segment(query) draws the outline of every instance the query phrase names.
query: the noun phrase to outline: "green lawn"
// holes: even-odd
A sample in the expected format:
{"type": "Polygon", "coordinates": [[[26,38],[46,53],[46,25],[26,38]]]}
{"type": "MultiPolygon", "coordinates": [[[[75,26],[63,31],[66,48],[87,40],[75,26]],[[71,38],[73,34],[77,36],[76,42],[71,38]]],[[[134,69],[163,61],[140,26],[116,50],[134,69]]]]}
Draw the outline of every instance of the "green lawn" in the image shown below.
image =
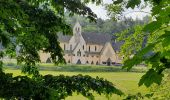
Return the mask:
{"type": "MultiPolygon", "coordinates": [[[[137,85],[139,80],[143,74],[144,73],[128,72],[66,72],[62,71],[64,72],[54,71],[40,71],[41,74],[45,75],[47,74],[58,75],[62,74],[67,75],[76,75],[78,74],[89,75],[93,77],[94,77],[98,76],[106,79],[112,82],[117,88],[121,89],[124,93],[129,94],[135,94],[139,92],[144,93],[146,94],[147,90],[148,89],[143,86],[142,87],[138,87],[138,85],[137,85]]],[[[82,97],[84,96],[78,95],[74,94],[76,95],[66,98],[66,100],[87,100],[87,98],[82,97]]],[[[13,73],[15,77],[17,75],[21,75],[21,74],[20,70],[18,70],[6,69],[5,72],[9,73],[13,73]]],[[[95,95],[95,99],[98,100],[105,100],[108,99],[104,96],[101,96],[94,93],[95,95]]],[[[116,95],[113,95],[111,98],[111,100],[122,100],[123,97],[120,97],[116,95]]]]}
{"type": "MultiPolygon", "coordinates": [[[[122,69],[122,67],[120,66],[112,66],[96,65],[59,65],[57,66],[51,63],[42,63],[38,64],[39,68],[38,66],[39,70],[44,71],[44,70],[47,71],[51,71],[66,72],[127,72],[127,70],[126,69],[122,69]]],[[[139,72],[141,73],[146,72],[147,68],[148,67],[140,66],[141,67],[137,66],[139,67],[134,67],[129,71],[132,72],[139,72]]],[[[20,69],[20,66],[17,65],[16,62],[12,62],[8,63],[5,63],[6,68],[11,69],[20,69]]]]}

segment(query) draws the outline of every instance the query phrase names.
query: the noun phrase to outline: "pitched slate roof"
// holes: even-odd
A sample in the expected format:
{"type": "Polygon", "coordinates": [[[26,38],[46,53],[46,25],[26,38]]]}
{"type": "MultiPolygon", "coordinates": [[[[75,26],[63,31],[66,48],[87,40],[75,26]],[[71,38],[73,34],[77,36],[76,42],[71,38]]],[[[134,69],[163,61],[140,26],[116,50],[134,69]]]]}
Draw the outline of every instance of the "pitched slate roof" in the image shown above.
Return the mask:
{"type": "Polygon", "coordinates": [[[72,35],[64,35],[61,33],[59,33],[58,36],[59,41],[62,42],[69,42],[70,38],[71,40],[72,35]]]}
{"type": "Polygon", "coordinates": [[[106,42],[110,42],[111,40],[111,36],[109,34],[97,33],[82,33],[82,35],[87,44],[102,44],[102,45],[106,43],[106,42]]]}
{"type": "Polygon", "coordinates": [[[120,42],[116,42],[118,43],[112,42],[112,47],[113,47],[115,51],[120,51],[120,49],[121,45],[125,42],[122,41],[120,42]]]}
{"type": "MultiPolygon", "coordinates": [[[[111,42],[112,44],[113,49],[116,51],[120,51],[120,46],[124,43],[122,42],[113,43],[115,42],[111,41],[112,37],[113,39],[114,37],[108,34],[96,33],[82,33],[82,35],[84,39],[87,44],[98,44],[103,45],[107,42],[111,42]]],[[[66,35],[58,34],[59,40],[61,42],[69,42],[70,38],[71,40],[72,35],[66,35]]]]}
{"type": "MultiPolygon", "coordinates": [[[[82,35],[84,39],[87,44],[102,44],[102,45],[106,43],[106,42],[110,42],[111,40],[111,36],[109,34],[97,33],[82,33],[82,35]]],[[[72,36],[70,35],[66,35],[58,34],[59,40],[61,42],[69,42],[69,40],[70,40],[72,36]]]]}

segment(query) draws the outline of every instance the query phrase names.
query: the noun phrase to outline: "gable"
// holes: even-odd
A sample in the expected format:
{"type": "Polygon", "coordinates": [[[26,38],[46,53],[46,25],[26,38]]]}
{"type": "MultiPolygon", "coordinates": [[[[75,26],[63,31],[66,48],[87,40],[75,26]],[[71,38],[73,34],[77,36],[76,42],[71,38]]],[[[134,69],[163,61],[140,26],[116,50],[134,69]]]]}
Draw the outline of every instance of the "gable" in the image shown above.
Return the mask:
{"type": "Polygon", "coordinates": [[[111,45],[111,43],[106,43],[105,46],[104,45],[102,52],[101,50],[101,54],[105,56],[110,57],[115,54],[115,52],[111,45]]]}

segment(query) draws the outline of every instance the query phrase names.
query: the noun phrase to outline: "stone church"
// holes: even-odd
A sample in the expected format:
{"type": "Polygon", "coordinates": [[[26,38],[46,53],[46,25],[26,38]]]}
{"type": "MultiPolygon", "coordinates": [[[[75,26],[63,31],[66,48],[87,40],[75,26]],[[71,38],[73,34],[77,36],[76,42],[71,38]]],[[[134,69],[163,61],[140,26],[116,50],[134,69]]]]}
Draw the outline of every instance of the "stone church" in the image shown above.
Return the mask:
{"type": "MultiPolygon", "coordinates": [[[[64,52],[64,57],[67,63],[70,64],[81,64],[100,65],[108,65],[108,66],[112,65],[116,63],[120,63],[120,60],[118,56],[114,50],[111,44],[111,36],[107,34],[91,33],[82,33],[82,29],[81,26],[78,21],[77,21],[74,27],[73,28],[73,35],[65,35],[59,34],[59,39],[60,45],[64,52]]],[[[40,58],[43,63],[51,62],[50,59],[50,55],[42,52],[40,52],[40,58]]]]}

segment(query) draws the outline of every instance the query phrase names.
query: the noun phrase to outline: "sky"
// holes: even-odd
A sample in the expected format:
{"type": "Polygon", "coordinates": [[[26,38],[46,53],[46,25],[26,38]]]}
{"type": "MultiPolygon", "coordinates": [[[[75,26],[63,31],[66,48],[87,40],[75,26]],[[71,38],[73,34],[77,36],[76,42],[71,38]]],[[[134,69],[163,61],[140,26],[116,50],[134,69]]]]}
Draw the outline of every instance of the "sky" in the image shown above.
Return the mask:
{"type": "MultiPolygon", "coordinates": [[[[107,10],[106,12],[105,7],[100,5],[101,6],[97,6],[94,4],[90,4],[92,3],[88,4],[88,8],[89,6],[96,15],[97,13],[98,18],[106,19],[110,19],[109,18],[107,15],[107,10]]],[[[125,17],[132,17],[134,19],[138,18],[141,19],[145,16],[149,14],[148,13],[136,12],[132,12],[135,11],[139,11],[139,9],[135,8],[137,9],[131,10],[133,9],[128,9],[125,13],[125,17]]],[[[144,9],[141,11],[150,12],[151,8],[148,7],[144,9]]],[[[113,0],[103,0],[104,3],[108,3],[108,4],[113,2],[111,1],[113,0]]]]}

